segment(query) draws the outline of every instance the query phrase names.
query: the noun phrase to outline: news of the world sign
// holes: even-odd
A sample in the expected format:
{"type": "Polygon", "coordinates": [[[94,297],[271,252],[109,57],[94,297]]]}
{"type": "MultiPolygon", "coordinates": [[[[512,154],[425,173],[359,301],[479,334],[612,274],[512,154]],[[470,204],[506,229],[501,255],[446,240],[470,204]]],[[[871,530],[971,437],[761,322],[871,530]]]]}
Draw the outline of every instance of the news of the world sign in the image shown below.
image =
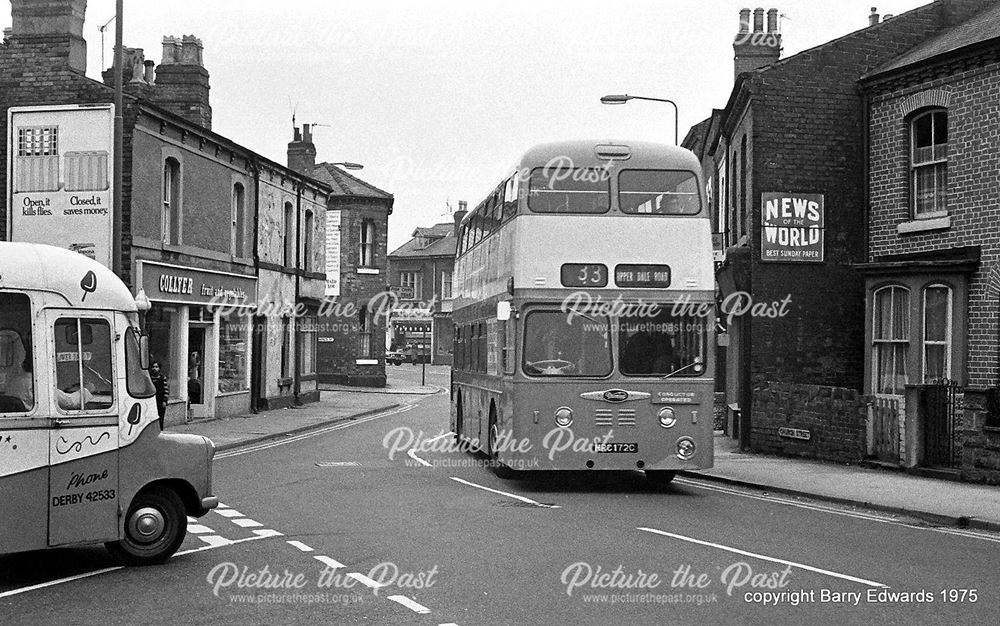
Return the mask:
{"type": "Polygon", "coordinates": [[[824,258],[824,196],[820,194],[812,194],[785,192],[764,192],[762,196],[762,218],[761,259],[765,261],[788,262],[822,262],[824,258]]]}

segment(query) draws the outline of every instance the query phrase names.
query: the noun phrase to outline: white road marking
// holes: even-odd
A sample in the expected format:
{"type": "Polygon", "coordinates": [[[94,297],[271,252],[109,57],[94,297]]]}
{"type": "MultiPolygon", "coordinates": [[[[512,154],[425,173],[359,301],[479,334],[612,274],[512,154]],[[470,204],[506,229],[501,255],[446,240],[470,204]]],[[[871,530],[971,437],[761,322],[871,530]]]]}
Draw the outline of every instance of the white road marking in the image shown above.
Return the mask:
{"type": "Polygon", "coordinates": [[[230,508],[229,506],[225,504],[220,502],[217,506],[216,509],[225,509],[230,508]]]}
{"type": "Polygon", "coordinates": [[[35,590],[94,576],[118,570],[123,569],[123,566],[117,566],[93,571],[47,582],[29,586],[0,593],[0,598],[8,597],[35,590]]]}
{"type": "Polygon", "coordinates": [[[239,518],[230,520],[235,524],[244,528],[249,528],[262,527],[263,524],[252,519],[248,518],[239,518]]]}
{"type": "Polygon", "coordinates": [[[219,547],[225,545],[230,545],[233,541],[218,535],[199,535],[198,538],[211,546],[215,547],[219,547]]]}
{"type": "Polygon", "coordinates": [[[361,463],[354,461],[326,461],[322,462],[317,462],[316,466],[325,468],[332,467],[360,467],[361,463]]]}
{"type": "Polygon", "coordinates": [[[343,422],[339,422],[333,425],[277,440],[250,445],[246,447],[224,451],[214,456],[216,460],[228,458],[268,449],[328,433],[334,431],[352,427],[389,416],[405,412],[415,407],[416,403],[399,405],[399,407],[359,419],[343,422]]]}
{"type": "MultiPolygon", "coordinates": [[[[426,467],[433,467],[432,464],[417,456],[415,452],[415,447],[407,450],[407,455],[411,458],[417,461],[426,467]]],[[[453,432],[449,432],[437,436],[425,442],[429,444],[434,442],[445,437],[452,436],[455,434],[453,432]]]]}
{"type": "Polygon", "coordinates": [[[875,587],[888,587],[888,585],[868,580],[834,572],[782,559],[767,556],[734,548],[681,535],[647,527],[638,527],[639,530],[709,547],[759,559],[791,566],[821,574],[875,587]]]}
{"type": "Polygon", "coordinates": [[[243,514],[233,509],[226,509],[222,510],[216,510],[217,514],[224,517],[229,518],[243,517],[243,514]]]}
{"type": "Polygon", "coordinates": [[[271,537],[283,536],[283,533],[272,529],[259,529],[252,531],[254,534],[262,538],[271,537]]]}
{"type": "Polygon", "coordinates": [[[311,552],[315,550],[313,548],[301,542],[294,540],[288,540],[287,543],[292,546],[304,552],[311,552]]]}
{"type": "Polygon", "coordinates": [[[351,572],[346,575],[360,582],[366,586],[373,589],[378,589],[387,585],[378,582],[374,580],[369,577],[359,573],[351,572]]]}
{"type": "Polygon", "coordinates": [[[426,607],[412,600],[405,596],[399,595],[389,596],[388,599],[398,603],[407,608],[419,614],[428,614],[432,611],[426,607]]]}
{"type": "Polygon", "coordinates": [[[206,526],[199,524],[188,524],[187,529],[188,532],[196,534],[212,533],[216,531],[206,526]]]}
{"type": "Polygon", "coordinates": [[[552,509],[561,508],[561,506],[541,503],[531,499],[518,495],[491,488],[464,480],[457,477],[449,477],[454,481],[479,489],[508,497],[542,508],[548,508],[552,509]]]}
{"type": "MultiPolygon", "coordinates": [[[[114,566],[42,583],[22,588],[0,592],[0,598],[8,597],[32,591],[91,577],[97,576],[102,574],[124,569],[124,566],[114,566]]],[[[263,536],[256,536],[237,540],[225,540],[225,543],[221,543],[217,545],[208,545],[175,553],[174,557],[210,550],[236,544],[268,538],[263,536]]]]}
{"type": "Polygon", "coordinates": [[[347,566],[329,557],[321,555],[314,556],[314,558],[324,564],[333,569],[343,568],[347,566]]]}

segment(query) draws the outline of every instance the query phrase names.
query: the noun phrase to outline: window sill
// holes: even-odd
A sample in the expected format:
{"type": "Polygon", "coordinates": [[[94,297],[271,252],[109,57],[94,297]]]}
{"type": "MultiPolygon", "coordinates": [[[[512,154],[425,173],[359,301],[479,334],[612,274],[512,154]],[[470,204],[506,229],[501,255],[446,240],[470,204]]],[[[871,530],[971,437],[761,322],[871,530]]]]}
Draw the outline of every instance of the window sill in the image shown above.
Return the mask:
{"type": "Polygon", "coordinates": [[[946,229],[950,228],[950,216],[945,216],[927,219],[920,219],[901,223],[897,225],[897,234],[906,234],[936,230],[946,229]]]}
{"type": "Polygon", "coordinates": [[[357,267],[357,274],[365,274],[378,275],[380,272],[380,268],[368,267],[357,267]]]}

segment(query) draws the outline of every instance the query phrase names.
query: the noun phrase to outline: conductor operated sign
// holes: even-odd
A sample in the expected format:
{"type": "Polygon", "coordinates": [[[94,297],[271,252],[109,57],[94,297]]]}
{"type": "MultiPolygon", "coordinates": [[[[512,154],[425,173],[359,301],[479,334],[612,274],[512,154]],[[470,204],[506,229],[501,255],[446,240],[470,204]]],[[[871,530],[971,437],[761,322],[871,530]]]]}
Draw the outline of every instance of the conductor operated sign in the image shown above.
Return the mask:
{"type": "Polygon", "coordinates": [[[764,192],[762,196],[762,226],[761,257],[762,261],[787,262],[824,262],[824,196],[820,194],[803,194],[784,192],[764,192]]]}

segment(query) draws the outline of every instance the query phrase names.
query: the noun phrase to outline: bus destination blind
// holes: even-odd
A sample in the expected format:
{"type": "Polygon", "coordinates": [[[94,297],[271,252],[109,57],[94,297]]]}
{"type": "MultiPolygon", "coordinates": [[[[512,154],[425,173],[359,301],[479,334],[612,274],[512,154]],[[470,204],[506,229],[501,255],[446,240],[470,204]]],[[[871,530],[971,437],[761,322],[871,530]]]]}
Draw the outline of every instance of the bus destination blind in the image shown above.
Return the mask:
{"type": "Polygon", "coordinates": [[[615,282],[617,286],[627,288],[666,288],[670,286],[671,276],[670,267],[666,265],[640,264],[620,264],[615,267],[615,282]]]}

